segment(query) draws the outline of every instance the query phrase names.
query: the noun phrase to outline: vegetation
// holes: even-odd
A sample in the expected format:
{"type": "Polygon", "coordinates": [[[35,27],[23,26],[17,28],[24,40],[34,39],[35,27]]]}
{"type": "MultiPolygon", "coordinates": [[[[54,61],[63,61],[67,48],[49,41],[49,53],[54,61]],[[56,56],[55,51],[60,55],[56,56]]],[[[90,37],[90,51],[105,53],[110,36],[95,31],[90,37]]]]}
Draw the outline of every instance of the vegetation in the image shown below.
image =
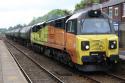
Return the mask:
{"type": "Polygon", "coordinates": [[[71,14],[71,12],[67,10],[56,9],[49,12],[49,13],[43,16],[37,18],[33,18],[33,20],[28,24],[31,25],[45,21],[56,19],[60,17],[61,17],[71,14]]]}
{"type": "Polygon", "coordinates": [[[83,9],[84,8],[90,6],[94,3],[99,3],[101,1],[99,0],[81,0],[81,2],[75,5],[75,10],[83,9]]]}
{"type": "MultiPolygon", "coordinates": [[[[33,19],[29,24],[29,25],[33,25],[37,23],[39,23],[45,21],[51,20],[64,16],[71,14],[71,12],[67,10],[56,9],[49,12],[49,13],[43,16],[37,18],[33,18],[33,19]]],[[[83,9],[84,8],[93,4],[94,3],[99,3],[100,0],[81,0],[81,2],[75,5],[75,10],[83,9]]]]}
{"type": "MultiPolygon", "coordinates": [[[[51,20],[56,19],[60,17],[67,16],[65,15],[70,15],[71,13],[71,12],[67,10],[55,9],[51,11],[46,14],[46,15],[38,17],[39,18],[33,18],[33,20],[27,25],[32,25],[42,22],[51,20]]],[[[81,9],[82,9],[91,5],[94,3],[99,3],[100,0],[81,0],[81,2],[75,5],[75,11],[81,9]]],[[[27,26],[25,24],[23,25],[19,24],[13,27],[9,27],[9,29],[20,28],[27,26]]]]}
{"type": "Polygon", "coordinates": [[[12,27],[12,26],[7,29],[11,30],[9,29],[21,28],[27,26],[26,24],[23,25],[19,24],[15,25],[17,26],[12,27]]]}

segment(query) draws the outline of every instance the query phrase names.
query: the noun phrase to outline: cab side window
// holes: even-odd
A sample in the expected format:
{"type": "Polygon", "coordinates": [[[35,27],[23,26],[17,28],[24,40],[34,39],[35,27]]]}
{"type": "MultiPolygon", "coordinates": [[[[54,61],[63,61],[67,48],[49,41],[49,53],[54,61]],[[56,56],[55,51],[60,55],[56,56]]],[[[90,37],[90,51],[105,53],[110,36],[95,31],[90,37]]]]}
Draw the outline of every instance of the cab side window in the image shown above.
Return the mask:
{"type": "Polygon", "coordinates": [[[32,32],[36,32],[36,27],[35,25],[32,29],[32,32]]]}
{"type": "Polygon", "coordinates": [[[72,21],[68,21],[67,26],[67,32],[72,33],[74,33],[75,35],[77,28],[77,21],[75,20],[70,20],[72,21]]]}

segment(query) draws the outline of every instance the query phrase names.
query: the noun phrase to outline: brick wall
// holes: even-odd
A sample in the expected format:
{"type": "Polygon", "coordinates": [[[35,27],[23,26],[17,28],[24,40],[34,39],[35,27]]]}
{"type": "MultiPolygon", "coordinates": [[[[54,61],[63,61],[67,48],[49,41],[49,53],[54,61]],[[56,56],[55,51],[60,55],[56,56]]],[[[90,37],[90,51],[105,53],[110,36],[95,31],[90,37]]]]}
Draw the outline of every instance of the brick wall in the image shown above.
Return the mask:
{"type": "Polygon", "coordinates": [[[122,4],[118,4],[111,7],[113,7],[112,11],[113,9],[113,19],[118,21],[121,22],[122,20],[122,4]],[[116,15],[116,9],[118,9],[118,15],[116,15]]]}
{"type": "Polygon", "coordinates": [[[122,3],[122,8],[121,12],[122,14],[122,22],[125,22],[125,16],[123,16],[123,14],[124,8],[123,10],[124,6],[123,8],[124,3],[122,3]]]}
{"type": "Polygon", "coordinates": [[[106,7],[101,10],[107,14],[108,14],[108,7],[106,7]]]}

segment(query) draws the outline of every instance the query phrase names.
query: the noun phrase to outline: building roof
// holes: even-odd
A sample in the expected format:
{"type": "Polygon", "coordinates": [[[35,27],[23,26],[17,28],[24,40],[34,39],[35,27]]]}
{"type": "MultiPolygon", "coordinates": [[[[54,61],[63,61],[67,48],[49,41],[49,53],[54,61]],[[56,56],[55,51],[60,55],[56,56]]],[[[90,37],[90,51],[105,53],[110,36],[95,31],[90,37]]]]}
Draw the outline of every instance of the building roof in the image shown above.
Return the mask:
{"type": "Polygon", "coordinates": [[[94,5],[90,7],[85,8],[74,12],[75,13],[76,13],[88,10],[89,9],[93,9],[91,8],[97,9],[111,6],[116,5],[122,3],[124,3],[125,1],[125,0],[110,0],[101,4],[95,5],[94,5]]]}
{"type": "Polygon", "coordinates": [[[102,4],[103,9],[105,7],[106,7],[119,4],[122,3],[124,3],[125,1],[125,0],[109,0],[109,1],[102,4]]]}

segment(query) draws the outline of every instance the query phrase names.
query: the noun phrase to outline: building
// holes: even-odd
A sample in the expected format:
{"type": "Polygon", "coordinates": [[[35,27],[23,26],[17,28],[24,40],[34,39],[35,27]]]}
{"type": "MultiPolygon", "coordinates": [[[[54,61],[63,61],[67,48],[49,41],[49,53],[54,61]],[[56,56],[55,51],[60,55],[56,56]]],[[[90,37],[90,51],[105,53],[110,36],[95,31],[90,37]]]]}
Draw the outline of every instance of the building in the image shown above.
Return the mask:
{"type": "Polygon", "coordinates": [[[100,0],[100,3],[104,3],[110,0],[100,0]]]}
{"type": "Polygon", "coordinates": [[[118,32],[120,45],[121,48],[125,48],[125,0],[102,0],[100,1],[102,5],[102,11],[103,11],[108,14],[111,19],[113,19],[114,27],[116,24],[116,26],[119,30],[119,34],[118,32]]]}

